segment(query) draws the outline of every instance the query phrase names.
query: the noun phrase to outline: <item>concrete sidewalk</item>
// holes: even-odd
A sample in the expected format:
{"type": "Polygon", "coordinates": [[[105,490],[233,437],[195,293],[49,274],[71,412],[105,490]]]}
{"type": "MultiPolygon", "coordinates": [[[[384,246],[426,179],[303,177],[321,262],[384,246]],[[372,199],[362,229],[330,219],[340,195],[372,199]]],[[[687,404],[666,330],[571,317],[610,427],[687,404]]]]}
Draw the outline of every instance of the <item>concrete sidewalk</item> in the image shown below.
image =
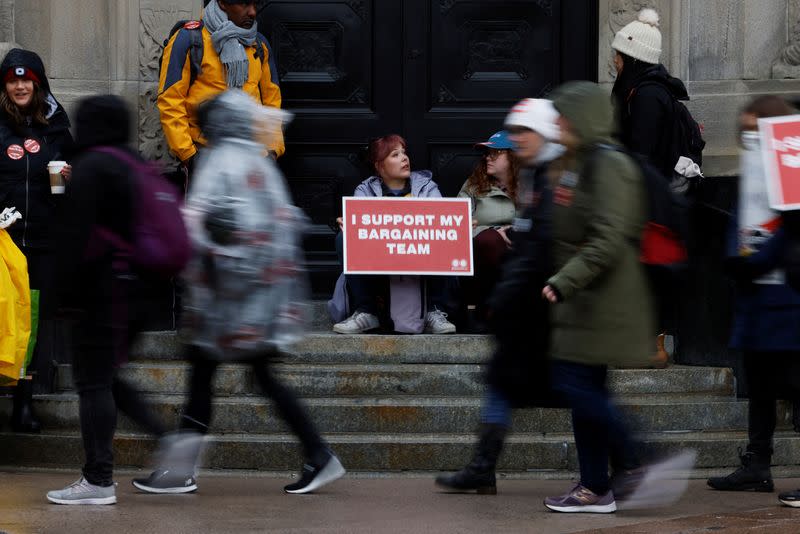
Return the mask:
{"type": "MultiPolygon", "coordinates": [[[[201,477],[199,492],[191,495],[157,496],[138,493],[130,484],[130,475],[118,475],[117,505],[92,507],[51,505],[45,499],[45,491],[62,487],[76,479],[78,473],[0,471],[0,532],[7,534],[46,533],[233,533],[252,532],[358,533],[569,533],[573,532],[658,533],[717,531],[723,532],[800,533],[800,510],[778,506],[777,494],[723,493],[708,490],[702,480],[692,480],[689,491],[677,505],[670,509],[650,512],[620,512],[610,515],[555,514],[547,511],[541,503],[543,497],[569,489],[569,481],[500,480],[498,496],[457,495],[441,493],[435,489],[431,479],[413,478],[381,479],[350,478],[339,481],[315,495],[297,496],[284,494],[281,490],[287,479],[235,474],[201,477]]],[[[775,489],[780,491],[800,487],[800,479],[777,479],[775,489]]]]}

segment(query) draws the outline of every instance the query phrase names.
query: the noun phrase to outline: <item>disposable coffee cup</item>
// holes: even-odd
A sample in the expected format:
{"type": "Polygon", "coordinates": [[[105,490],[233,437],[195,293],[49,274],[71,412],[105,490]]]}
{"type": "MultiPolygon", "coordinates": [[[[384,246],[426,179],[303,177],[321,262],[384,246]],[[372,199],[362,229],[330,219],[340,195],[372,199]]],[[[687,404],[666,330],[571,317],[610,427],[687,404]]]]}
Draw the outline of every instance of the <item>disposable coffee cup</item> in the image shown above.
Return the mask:
{"type": "Polygon", "coordinates": [[[48,164],[48,170],[50,178],[51,194],[65,194],[65,187],[64,178],[61,174],[61,170],[68,164],[64,161],[50,161],[48,164]]]}

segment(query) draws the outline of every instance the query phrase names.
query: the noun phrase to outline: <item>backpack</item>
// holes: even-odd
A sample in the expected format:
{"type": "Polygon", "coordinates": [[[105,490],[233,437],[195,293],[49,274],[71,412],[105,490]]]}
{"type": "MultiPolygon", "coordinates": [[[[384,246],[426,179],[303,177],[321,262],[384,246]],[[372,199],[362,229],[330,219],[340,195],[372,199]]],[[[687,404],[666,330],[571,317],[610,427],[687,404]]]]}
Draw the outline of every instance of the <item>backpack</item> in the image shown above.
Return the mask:
{"type": "Polygon", "coordinates": [[[644,265],[651,287],[658,302],[674,297],[675,284],[687,267],[688,255],[687,251],[688,229],[688,203],[685,195],[673,191],[668,181],[646,156],[631,152],[619,146],[599,144],[589,159],[589,177],[593,167],[593,163],[598,154],[608,150],[624,153],[635,162],[643,177],[648,205],[648,216],[640,238],[637,243],[639,250],[639,260],[644,265]]]}
{"type": "MultiPolygon", "coordinates": [[[[203,25],[203,21],[187,20],[180,20],[174,24],[167,37],[163,42],[161,54],[159,60],[159,68],[158,79],[161,80],[161,71],[163,67],[164,51],[169,42],[178,31],[183,30],[187,31],[190,37],[190,45],[188,54],[190,63],[190,86],[202,72],[202,62],[204,51],[204,46],[202,34],[203,25]]],[[[257,45],[256,56],[263,64],[266,58],[262,44],[266,44],[267,48],[271,48],[269,44],[263,36],[259,33],[256,40],[257,45]]]]}
{"type": "Polygon", "coordinates": [[[702,166],[702,152],[706,144],[702,137],[702,129],[693,117],[683,102],[679,101],[667,87],[655,80],[648,80],[636,87],[631,94],[631,99],[637,90],[649,86],[654,86],[662,88],[668,94],[673,106],[673,119],[671,123],[671,129],[667,129],[667,146],[666,150],[673,167],[681,156],[687,157],[693,160],[698,166],[702,166]]]}
{"type": "Polygon", "coordinates": [[[117,257],[143,270],[161,277],[170,278],[180,273],[189,261],[191,253],[191,245],[181,211],[181,205],[177,189],[163,177],[154,165],[141,161],[122,149],[108,146],[92,148],[92,151],[110,155],[128,165],[134,176],[135,191],[132,244],[127,242],[106,228],[96,227],[94,231],[100,241],[112,246],[117,257]]]}

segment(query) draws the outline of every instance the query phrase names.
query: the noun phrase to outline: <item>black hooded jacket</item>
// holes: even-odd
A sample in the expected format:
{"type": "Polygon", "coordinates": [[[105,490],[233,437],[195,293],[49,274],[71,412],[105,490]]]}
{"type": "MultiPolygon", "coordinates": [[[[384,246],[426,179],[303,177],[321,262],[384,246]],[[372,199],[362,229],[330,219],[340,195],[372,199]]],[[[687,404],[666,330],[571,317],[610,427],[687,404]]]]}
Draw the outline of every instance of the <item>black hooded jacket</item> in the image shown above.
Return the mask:
{"type": "Polygon", "coordinates": [[[137,155],[125,146],[129,139],[130,117],[124,101],[112,94],[87,98],[80,103],[75,116],[76,132],[72,178],[68,185],[59,245],[58,266],[60,301],[62,307],[83,309],[107,298],[108,285],[112,276],[111,256],[88,262],[85,253],[93,229],[97,226],[106,228],[126,240],[130,241],[133,231],[134,179],[127,165],[113,156],[90,150],[99,146],[115,146],[137,155]]]}
{"type": "Polygon", "coordinates": [[[648,157],[653,164],[666,176],[672,176],[675,162],[670,151],[668,135],[672,132],[671,121],[676,120],[674,100],[689,101],[689,96],[685,86],[681,80],[670,75],[662,64],[650,65],[640,63],[636,66],[626,63],[623,75],[627,69],[631,68],[631,76],[620,79],[614,88],[620,123],[620,137],[623,144],[630,150],[648,157]]]}
{"type": "Polygon", "coordinates": [[[56,214],[61,195],[51,195],[47,163],[52,160],[64,160],[72,149],[72,138],[69,131],[70,122],[64,109],[51,94],[41,59],[34,52],[18,49],[11,49],[0,65],[0,73],[5,73],[12,67],[23,66],[34,72],[41,82],[40,89],[45,92],[48,109],[45,115],[49,124],[44,125],[33,122],[29,124],[17,124],[4,112],[0,109],[0,211],[8,207],[14,207],[22,214],[22,219],[8,229],[9,233],[18,246],[41,249],[51,248],[53,231],[56,226],[56,214]]]}

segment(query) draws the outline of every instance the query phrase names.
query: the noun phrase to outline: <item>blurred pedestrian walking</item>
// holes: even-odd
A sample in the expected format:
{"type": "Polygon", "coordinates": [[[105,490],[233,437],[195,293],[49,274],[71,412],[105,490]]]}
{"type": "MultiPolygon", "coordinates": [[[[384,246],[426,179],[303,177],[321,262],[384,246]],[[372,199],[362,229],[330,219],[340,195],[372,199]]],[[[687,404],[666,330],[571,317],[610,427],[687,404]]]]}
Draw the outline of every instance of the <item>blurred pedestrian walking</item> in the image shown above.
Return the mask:
{"type": "MultiPolygon", "coordinates": [[[[729,226],[728,253],[725,263],[727,273],[736,283],[735,315],[730,346],[743,352],[746,381],[749,399],[748,412],[748,444],[744,453],[740,455],[741,466],[728,476],[708,478],[708,485],[716,490],[772,492],[774,488],[770,466],[773,453],[773,438],[776,425],[777,399],[796,400],[800,389],[800,291],[787,284],[784,260],[792,242],[782,214],[769,207],[767,178],[761,152],[761,140],[758,130],[758,119],[792,114],[796,112],[786,101],[777,96],[765,96],[754,99],[739,114],[740,156],[739,192],[737,206],[729,226]]],[[[800,490],[781,495],[781,501],[791,506],[800,506],[800,490]]],[[[794,217],[788,211],[786,217],[794,217]]]]}
{"type": "Polygon", "coordinates": [[[512,244],[495,289],[489,299],[487,315],[498,345],[487,368],[487,388],[482,405],[478,440],[472,460],[457,473],[437,476],[437,486],[456,491],[476,491],[480,494],[496,494],[495,469],[511,424],[512,409],[533,406],[555,406],[554,399],[550,392],[548,354],[550,329],[548,303],[539,297],[540,288],[552,273],[551,249],[552,237],[552,181],[558,170],[557,158],[563,153],[563,148],[555,142],[559,136],[556,120],[558,115],[550,101],[541,99],[526,99],[515,106],[506,118],[505,126],[517,157],[525,166],[521,173],[519,205],[523,212],[519,218],[512,219],[512,244]]]}
{"type": "MultiPolygon", "coordinates": [[[[570,82],[555,90],[552,96],[554,105],[559,114],[560,139],[565,148],[564,171],[553,186],[553,259],[556,272],[547,281],[541,293],[552,305],[552,388],[571,409],[575,441],[580,469],[580,482],[563,495],[545,498],[545,506],[553,511],[607,513],[617,511],[617,500],[632,498],[650,472],[641,465],[630,433],[623,422],[607,388],[608,367],[647,366],[653,355],[652,338],[655,325],[653,303],[644,268],[639,259],[638,243],[648,216],[645,183],[640,169],[633,159],[618,149],[612,140],[613,112],[610,101],[599,85],[589,82],[570,82]],[[614,479],[609,478],[609,459],[614,479]]],[[[664,501],[675,498],[674,492],[662,496],[664,501]]]]}
{"type": "Polygon", "coordinates": [[[186,353],[192,364],[188,402],[181,419],[180,430],[163,449],[156,470],[147,478],[134,479],[133,485],[143,491],[154,493],[187,493],[197,489],[195,470],[212,415],[212,379],[221,361],[243,361],[250,364],[263,394],[274,402],[279,414],[302,443],[305,461],[299,481],[285,486],[286,493],[308,493],[343,476],[345,469],[320,435],[294,393],[276,378],[270,360],[303,336],[308,304],[308,283],[303,266],[302,237],[308,222],[300,209],[292,205],[288,189],[275,163],[263,155],[281,130],[286,113],[260,106],[241,90],[229,90],[210,102],[200,112],[202,129],[210,147],[201,157],[184,212],[195,252],[185,274],[188,296],[183,331],[186,353]]]}
{"type": "MultiPolygon", "coordinates": [[[[117,503],[112,471],[114,463],[112,444],[119,410],[154,436],[163,436],[165,427],[129,383],[120,377],[120,369],[126,364],[131,344],[141,329],[148,311],[140,289],[145,272],[137,264],[141,259],[131,253],[131,244],[136,242],[141,210],[141,171],[146,163],[128,147],[131,118],[124,101],[115,95],[90,97],[80,102],[76,114],[76,151],[73,175],[68,187],[59,244],[56,285],[60,313],[69,321],[72,343],[74,382],[78,393],[81,433],[86,460],[79,480],[62,490],[48,492],[47,497],[52,503],[72,505],[117,503]]],[[[173,190],[172,203],[178,203],[178,192],[173,190]]],[[[166,235],[176,229],[162,230],[166,235]]]]}

